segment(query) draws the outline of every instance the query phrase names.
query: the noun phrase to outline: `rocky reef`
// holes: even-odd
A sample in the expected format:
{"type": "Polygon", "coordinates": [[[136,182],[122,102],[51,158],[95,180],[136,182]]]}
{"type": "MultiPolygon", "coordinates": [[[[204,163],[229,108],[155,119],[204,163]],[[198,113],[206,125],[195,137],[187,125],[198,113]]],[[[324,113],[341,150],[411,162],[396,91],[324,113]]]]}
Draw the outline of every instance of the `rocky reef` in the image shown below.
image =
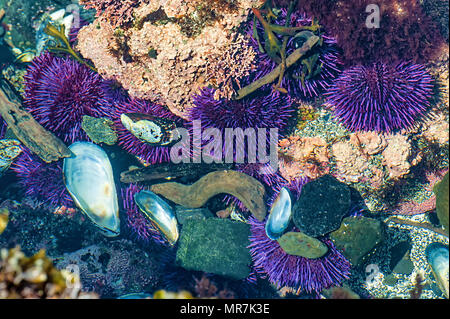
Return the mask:
{"type": "Polygon", "coordinates": [[[170,0],[172,1],[140,1],[126,10],[128,17],[133,16],[131,23],[116,24],[116,19],[111,19],[111,9],[102,11],[100,7],[98,18],[92,24],[81,29],[78,36],[78,49],[84,57],[93,61],[100,74],[106,78],[115,79],[127,90],[132,97],[150,99],[165,105],[176,115],[186,118],[188,109],[192,106],[192,95],[208,84],[219,89],[218,96],[229,96],[233,91],[234,80],[239,84],[239,79],[247,75],[255,67],[253,63],[255,52],[246,43],[244,37],[237,32],[239,25],[245,20],[250,9],[261,4],[261,0],[217,1],[201,0],[189,1],[170,0]]]}

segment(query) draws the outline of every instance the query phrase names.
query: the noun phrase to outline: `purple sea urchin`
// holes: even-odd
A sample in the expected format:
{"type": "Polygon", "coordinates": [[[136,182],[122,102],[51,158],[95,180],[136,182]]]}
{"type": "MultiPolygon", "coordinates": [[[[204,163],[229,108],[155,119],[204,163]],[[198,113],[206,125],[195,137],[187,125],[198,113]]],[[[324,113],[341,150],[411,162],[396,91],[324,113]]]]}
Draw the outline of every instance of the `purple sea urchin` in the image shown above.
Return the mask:
{"type": "Polygon", "coordinates": [[[102,78],[85,66],[69,58],[58,57],[46,52],[33,60],[25,76],[25,94],[24,105],[27,109],[38,122],[68,143],[87,138],[81,127],[83,115],[87,115],[95,117],[101,117],[110,115],[112,109],[106,99],[101,86],[102,78]]]}
{"type": "MultiPolygon", "coordinates": [[[[279,135],[283,135],[283,130],[291,117],[295,112],[292,100],[287,95],[283,95],[278,92],[269,93],[265,92],[256,96],[248,96],[240,100],[230,100],[222,98],[217,101],[214,97],[215,89],[207,88],[203,88],[199,94],[194,96],[194,106],[190,111],[189,118],[191,123],[198,121],[200,122],[202,131],[209,128],[214,128],[219,130],[222,136],[226,136],[226,129],[235,129],[239,128],[244,131],[249,128],[256,129],[266,129],[267,145],[269,147],[270,130],[275,128],[279,130],[279,135]]],[[[246,155],[247,145],[245,141],[241,141],[237,139],[236,145],[240,145],[244,149],[243,153],[246,155]]],[[[220,141],[225,155],[226,155],[226,145],[220,141]]]]}
{"type": "Polygon", "coordinates": [[[281,131],[285,126],[289,118],[294,114],[294,108],[291,99],[276,92],[269,94],[247,97],[240,100],[216,99],[214,97],[215,90],[210,88],[203,88],[199,94],[194,96],[194,106],[189,113],[191,121],[197,120],[201,121],[202,128],[216,128],[223,132],[227,128],[239,128],[243,129],[250,128],[279,128],[281,131]]]}
{"type": "Polygon", "coordinates": [[[25,194],[40,204],[49,205],[53,210],[62,206],[69,207],[73,207],[75,206],[64,184],[63,177],[62,164],[59,162],[55,162],[48,164],[44,162],[35,155],[31,154],[29,150],[23,147],[23,153],[15,160],[11,166],[12,170],[16,172],[20,184],[25,191],[25,194]]]}
{"type": "Polygon", "coordinates": [[[348,260],[338,251],[330,240],[321,240],[328,246],[329,251],[325,256],[316,259],[312,259],[286,254],[276,240],[272,240],[267,237],[265,229],[265,222],[261,222],[250,216],[249,221],[251,228],[250,245],[249,245],[256,272],[267,277],[270,282],[279,288],[284,287],[289,287],[295,290],[299,293],[302,291],[309,293],[313,292],[318,294],[323,290],[335,285],[339,285],[343,280],[349,278],[350,270],[351,266],[348,260]]]}
{"type": "Polygon", "coordinates": [[[167,146],[153,145],[141,141],[128,130],[123,125],[121,121],[121,115],[125,113],[140,113],[149,114],[156,117],[160,117],[175,121],[178,125],[180,123],[180,119],[173,114],[167,109],[162,106],[145,100],[133,99],[133,100],[116,105],[114,112],[114,120],[119,140],[118,144],[124,148],[128,152],[137,156],[142,160],[150,164],[166,162],[170,161],[170,145],[167,146]]]}
{"type": "Polygon", "coordinates": [[[327,101],[332,107],[336,118],[350,130],[355,131],[366,131],[393,132],[410,128],[421,118],[425,115],[430,105],[430,99],[433,87],[431,77],[423,65],[402,62],[394,65],[390,65],[382,63],[375,63],[369,66],[356,66],[345,71],[327,92],[327,101]]]}
{"type": "MultiPolygon", "coordinates": [[[[342,63],[335,39],[322,34],[323,44],[314,48],[302,59],[287,70],[283,78],[281,87],[285,88],[291,96],[303,99],[308,99],[318,96],[320,92],[328,88],[341,72],[342,63]],[[316,56],[315,69],[320,67],[320,71],[318,74],[309,76],[305,74],[307,59],[313,58],[316,56]]],[[[249,29],[248,34],[250,39],[250,43],[257,53],[258,71],[251,77],[252,81],[259,79],[271,72],[278,64],[269,57],[265,52],[261,52],[258,42],[253,36],[253,31],[254,25],[252,21],[249,24],[249,29]]],[[[312,19],[305,16],[298,11],[294,11],[291,16],[290,22],[290,26],[294,27],[307,26],[311,25],[312,19]]],[[[288,56],[296,49],[301,46],[300,38],[292,37],[288,42],[286,48],[286,56],[288,56]]],[[[279,25],[285,25],[287,13],[287,9],[281,9],[279,16],[271,23],[279,25]]],[[[258,21],[256,28],[262,46],[264,46],[264,29],[258,21]]],[[[279,41],[282,42],[282,36],[277,35],[279,41]]]]}
{"type": "Polygon", "coordinates": [[[134,195],[145,188],[142,186],[138,186],[134,184],[130,184],[129,186],[121,190],[124,211],[125,211],[127,223],[130,229],[137,237],[145,242],[147,242],[151,239],[159,243],[165,243],[166,241],[153,224],[141,213],[134,200],[134,195]]]}

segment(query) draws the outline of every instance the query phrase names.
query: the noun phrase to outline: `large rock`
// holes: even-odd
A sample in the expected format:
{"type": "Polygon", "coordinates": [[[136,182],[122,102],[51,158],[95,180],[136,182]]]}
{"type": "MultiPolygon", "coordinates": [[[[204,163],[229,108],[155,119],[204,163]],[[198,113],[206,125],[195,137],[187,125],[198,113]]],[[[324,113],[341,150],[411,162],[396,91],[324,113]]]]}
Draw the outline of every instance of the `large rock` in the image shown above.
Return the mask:
{"type": "Polygon", "coordinates": [[[446,231],[449,232],[449,174],[447,173],[444,177],[442,181],[438,182],[433,189],[436,195],[436,212],[440,222],[446,231]]]}
{"type": "Polygon", "coordinates": [[[339,229],[330,234],[330,238],[334,243],[338,249],[342,251],[343,255],[354,265],[358,265],[363,259],[376,245],[382,241],[383,237],[382,225],[380,221],[374,219],[362,217],[348,217],[343,220],[339,229]]]}
{"type": "Polygon", "coordinates": [[[251,256],[247,247],[250,243],[248,238],[250,234],[250,229],[248,224],[227,219],[212,218],[202,219],[186,219],[182,228],[179,241],[179,245],[176,256],[177,263],[182,267],[189,270],[202,271],[230,277],[234,279],[242,279],[247,277],[250,273],[251,256]]]}
{"type": "Polygon", "coordinates": [[[350,207],[351,199],[350,188],[345,184],[340,182],[330,175],[325,175],[303,186],[299,200],[295,204],[293,210],[293,222],[304,234],[315,237],[324,235],[338,229],[344,216],[348,214],[350,207]]]}

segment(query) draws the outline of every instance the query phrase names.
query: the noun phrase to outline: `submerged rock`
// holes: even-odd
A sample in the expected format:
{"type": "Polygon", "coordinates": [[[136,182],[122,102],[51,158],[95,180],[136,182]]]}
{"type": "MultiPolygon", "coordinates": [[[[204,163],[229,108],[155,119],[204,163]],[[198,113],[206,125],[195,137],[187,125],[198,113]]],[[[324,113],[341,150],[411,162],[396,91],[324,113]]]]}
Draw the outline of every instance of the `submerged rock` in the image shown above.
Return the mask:
{"type": "Polygon", "coordinates": [[[340,249],[345,257],[354,265],[360,264],[364,256],[365,256],[383,239],[382,226],[380,221],[374,219],[362,217],[346,217],[343,221],[339,229],[330,234],[330,238],[334,243],[338,249],[340,249]]]}
{"type": "Polygon", "coordinates": [[[436,212],[440,222],[443,226],[447,233],[449,232],[449,176],[448,171],[443,179],[434,186],[433,190],[436,195],[436,212]]]}
{"type": "Polygon", "coordinates": [[[92,117],[85,115],[83,117],[82,128],[93,142],[97,144],[104,143],[108,145],[113,145],[117,143],[118,137],[116,133],[112,128],[114,123],[108,118],[98,118],[92,117]]]}
{"type": "Polygon", "coordinates": [[[325,255],[328,251],[328,247],[323,243],[319,240],[312,237],[308,236],[301,232],[288,232],[283,235],[277,240],[281,247],[287,254],[292,255],[304,257],[310,259],[314,259],[319,258],[325,255]]]}
{"type": "Polygon", "coordinates": [[[209,218],[204,220],[192,219],[186,220],[181,231],[178,249],[176,255],[176,260],[179,265],[184,268],[190,270],[202,271],[230,277],[234,279],[243,279],[250,275],[250,268],[251,258],[249,249],[247,248],[249,244],[250,228],[248,224],[227,219],[213,218],[209,218]]]}
{"type": "Polygon", "coordinates": [[[175,208],[175,214],[177,219],[180,224],[184,224],[188,219],[201,220],[214,217],[213,213],[207,208],[186,208],[182,206],[178,205],[175,208]]]}
{"type": "Polygon", "coordinates": [[[325,175],[303,186],[299,200],[295,204],[293,210],[293,221],[296,227],[306,234],[315,237],[321,236],[331,232],[339,228],[342,219],[349,211],[351,200],[350,188],[345,184],[340,182],[330,175],[325,175]]]}

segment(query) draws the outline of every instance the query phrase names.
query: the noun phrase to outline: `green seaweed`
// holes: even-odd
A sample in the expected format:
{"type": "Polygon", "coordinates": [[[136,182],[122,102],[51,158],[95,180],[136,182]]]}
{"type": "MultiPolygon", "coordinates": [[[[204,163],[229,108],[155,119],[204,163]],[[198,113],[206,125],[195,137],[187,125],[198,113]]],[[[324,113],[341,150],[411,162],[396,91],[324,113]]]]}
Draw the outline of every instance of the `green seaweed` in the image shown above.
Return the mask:
{"type": "Polygon", "coordinates": [[[44,31],[47,35],[51,36],[60,41],[60,45],[53,47],[49,47],[49,50],[55,52],[63,52],[68,54],[72,56],[76,60],[81,63],[85,65],[95,72],[97,72],[97,70],[80,57],[73,49],[70,44],[69,40],[65,34],[65,28],[63,24],[58,27],[50,23],[48,23],[45,28],[44,31]]]}

